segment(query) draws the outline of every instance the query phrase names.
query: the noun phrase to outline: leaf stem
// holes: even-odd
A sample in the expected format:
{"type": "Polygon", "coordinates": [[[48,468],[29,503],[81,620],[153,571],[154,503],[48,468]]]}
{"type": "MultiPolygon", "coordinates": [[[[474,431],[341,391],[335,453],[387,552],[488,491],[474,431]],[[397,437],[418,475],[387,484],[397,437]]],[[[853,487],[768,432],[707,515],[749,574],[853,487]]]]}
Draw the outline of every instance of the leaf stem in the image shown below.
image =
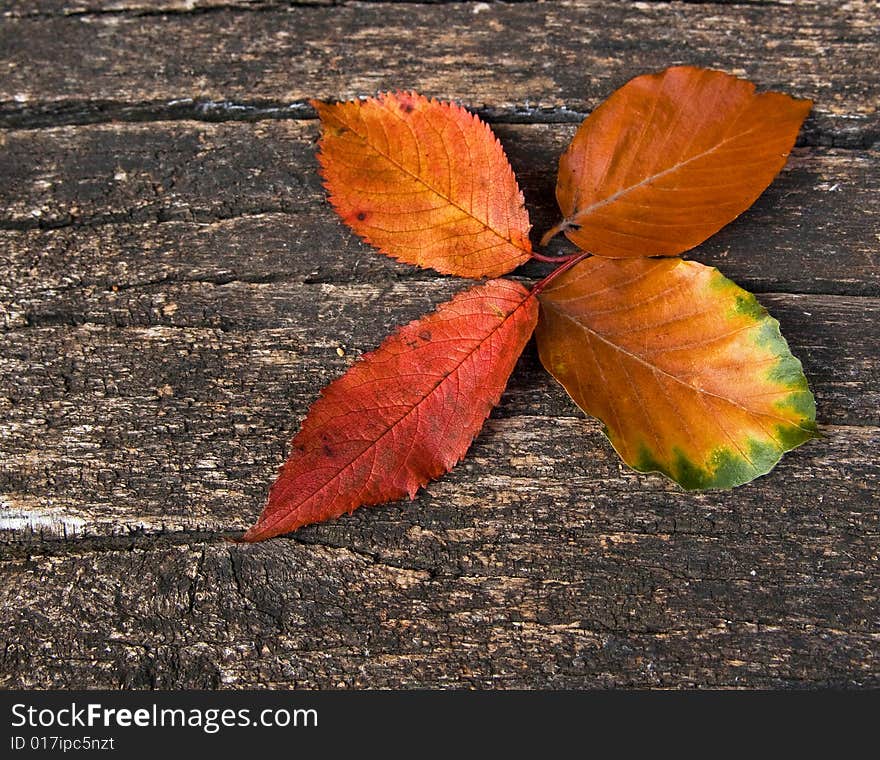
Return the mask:
{"type": "Polygon", "coordinates": [[[540,244],[541,247],[545,247],[552,238],[569,227],[570,225],[568,219],[564,219],[548,230],[541,239],[540,244]]]}
{"type": "Polygon", "coordinates": [[[538,261],[549,263],[559,264],[563,263],[575,257],[580,254],[571,254],[559,256],[549,256],[541,254],[536,251],[532,251],[532,258],[538,261]]]}
{"type": "Polygon", "coordinates": [[[580,254],[567,257],[567,260],[545,277],[533,286],[530,293],[534,296],[538,295],[552,280],[570,269],[578,263],[593,254],[588,252],[584,252],[580,254]]]}

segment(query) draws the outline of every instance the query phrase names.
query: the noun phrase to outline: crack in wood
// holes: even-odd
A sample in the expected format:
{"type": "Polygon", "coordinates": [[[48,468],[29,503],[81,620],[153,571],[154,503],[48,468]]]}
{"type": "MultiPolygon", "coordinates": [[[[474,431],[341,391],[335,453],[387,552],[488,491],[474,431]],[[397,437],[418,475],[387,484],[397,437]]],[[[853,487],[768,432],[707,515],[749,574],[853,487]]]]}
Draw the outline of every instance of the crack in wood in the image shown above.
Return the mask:
{"type": "MultiPolygon", "coordinates": [[[[270,0],[258,3],[248,2],[210,2],[204,3],[193,0],[184,4],[177,4],[172,2],[160,3],[155,7],[134,3],[109,7],[75,7],[54,12],[37,10],[10,10],[0,13],[0,17],[13,18],[84,18],[108,16],[117,16],[137,18],[162,17],[182,17],[206,15],[214,13],[262,13],[283,11],[289,9],[321,9],[363,5],[473,5],[538,3],[545,0],[281,0],[270,0]]],[[[702,2],[749,3],[771,3],[771,0],[698,0],[702,2]]],[[[686,0],[693,3],[697,0],[686,0]]]]}
{"type": "MultiPolygon", "coordinates": [[[[166,101],[131,103],[112,101],[74,101],[22,106],[0,103],[0,129],[21,130],[51,129],[66,126],[81,126],[117,123],[152,123],[191,121],[211,123],[244,122],[250,123],[271,120],[311,121],[318,118],[314,108],[305,100],[288,102],[268,101],[244,101],[180,98],[166,101]]],[[[815,118],[808,120],[798,138],[796,147],[826,147],[857,150],[869,149],[880,143],[880,129],[868,117],[853,117],[854,126],[845,130],[825,128],[815,123],[815,118]]],[[[566,106],[546,107],[530,107],[525,105],[473,107],[463,103],[466,108],[491,125],[516,124],[579,124],[591,113],[566,106]]]]}

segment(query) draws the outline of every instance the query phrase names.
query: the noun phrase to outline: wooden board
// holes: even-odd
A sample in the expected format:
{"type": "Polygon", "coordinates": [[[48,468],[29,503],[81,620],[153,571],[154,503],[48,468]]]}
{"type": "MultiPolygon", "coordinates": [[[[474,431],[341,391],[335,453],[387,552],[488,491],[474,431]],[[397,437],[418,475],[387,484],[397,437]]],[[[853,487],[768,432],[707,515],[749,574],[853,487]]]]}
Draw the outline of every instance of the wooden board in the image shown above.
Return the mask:
{"type": "MultiPolygon", "coordinates": [[[[876,11],[871,4],[497,3],[288,3],[44,0],[4,3],[0,28],[0,481],[0,685],[7,687],[253,688],[272,687],[851,687],[880,685],[878,446],[880,442],[880,296],[877,255],[880,228],[876,11]],[[500,404],[461,465],[410,501],[373,508],[257,546],[228,544],[256,516],[293,432],[320,388],[391,331],[468,284],[404,266],[371,252],[338,222],[326,203],[313,156],[318,130],[308,97],[350,97],[385,87],[414,87],[466,103],[491,120],[521,180],[537,237],[555,221],[554,166],[582,116],[629,76],[680,61],[718,66],[818,102],[787,168],[754,207],[689,256],[718,267],[758,296],[777,318],[815,389],[823,437],[788,455],[773,473],[731,493],[687,494],[658,476],[633,473],[620,463],[595,422],[582,416],[527,349],[500,404]]],[[[531,263],[516,274],[528,282],[548,269],[531,263]]]]}
{"type": "MultiPolygon", "coordinates": [[[[430,276],[380,256],[347,232],[326,203],[313,149],[320,130],[314,121],[287,120],[246,123],[201,124],[190,122],[69,126],[48,130],[8,130],[0,157],[0,172],[7,180],[0,189],[0,260],[13,275],[6,285],[22,300],[33,290],[60,289],[68,299],[80,289],[118,287],[204,278],[216,280],[366,281],[430,276]]],[[[797,148],[783,172],[752,208],[688,256],[716,266],[745,287],[755,290],[880,296],[877,272],[877,236],[880,232],[880,182],[877,149],[797,148]]],[[[556,163],[576,130],[573,124],[496,125],[496,130],[516,171],[530,210],[536,241],[560,217],[554,196],[556,163]]],[[[533,276],[548,269],[532,265],[523,272],[533,276]]],[[[50,305],[44,296],[38,297],[39,308],[50,305]]],[[[562,238],[549,251],[563,250],[562,238]]]]}
{"type": "Polygon", "coordinates": [[[880,133],[876,108],[880,94],[876,71],[876,7],[871,1],[798,3],[792,6],[669,2],[615,3],[592,1],[501,3],[345,3],[329,8],[309,4],[263,3],[85,2],[42,2],[35,13],[15,3],[0,29],[0,97],[8,124],[36,124],[161,116],[219,118],[297,114],[310,98],[348,98],[385,89],[412,89],[461,101],[504,119],[564,118],[575,121],[632,76],[678,63],[717,67],[818,102],[806,134],[824,143],[871,144],[880,133]]]}
{"type": "MultiPolygon", "coordinates": [[[[11,541],[47,533],[114,534],[131,530],[242,529],[258,515],[269,483],[302,416],[321,388],[362,351],[373,348],[398,318],[414,317],[451,292],[450,284],[399,284],[380,290],[372,286],[280,287],[276,285],[167,288],[139,303],[108,307],[107,312],[145,323],[178,320],[179,325],[48,327],[9,332],[1,365],[4,457],[0,465],[0,480],[14,525],[11,541]],[[222,327],[185,325],[212,314],[228,323],[222,327]],[[170,319],[161,316],[170,304],[182,304],[170,319]]],[[[661,491],[670,505],[779,503],[806,498],[815,489],[850,510],[850,501],[871,497],[864,485],[875,475],[866,440],[880,423],[878,370],[880,302],[872,298],[767,296],[764,301],[779,315],[796,353],[803,356],[829,436],[785,458],[785,466],[732,496],[723,492],[699,497],[678,491],[658,476],[638,476],[621,465],[594,421],[586,421],[528,351],[477,450],[458,469],[452,483],[466,482],[493,498],[522,498],[497,484],[513,477],[531,492],[530,480],[541,481],[540,489],[589,493],[604,504],[639,503],[648,491],[661,491]],[[862,475],[829,464],[848,452],[854,467],[865,456],[862,475]]],[[[422,508],[419,502],[405,509],[417,520],[422,508]]]]}

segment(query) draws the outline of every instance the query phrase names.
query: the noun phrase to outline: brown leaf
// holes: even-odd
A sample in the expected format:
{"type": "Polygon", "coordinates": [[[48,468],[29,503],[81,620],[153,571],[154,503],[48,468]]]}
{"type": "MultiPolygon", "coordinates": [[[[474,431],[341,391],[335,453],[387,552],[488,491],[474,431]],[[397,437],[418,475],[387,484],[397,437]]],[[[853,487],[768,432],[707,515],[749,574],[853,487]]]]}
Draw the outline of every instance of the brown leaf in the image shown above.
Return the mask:
{"type": "Polygon", "coordinates": [[[674,67],[656,74],[638,76],[618,90],[584,121],[560,162],[556,195],[565,219],[545,236],[542,245],[560,231],[583,250],[613,258],[677,255],[699,244],[751,206],[784,165],[802,123],[811,108],[812,102],[773,92],[755,94],[755,85],[721,72],[691,67],[674,67]]]}

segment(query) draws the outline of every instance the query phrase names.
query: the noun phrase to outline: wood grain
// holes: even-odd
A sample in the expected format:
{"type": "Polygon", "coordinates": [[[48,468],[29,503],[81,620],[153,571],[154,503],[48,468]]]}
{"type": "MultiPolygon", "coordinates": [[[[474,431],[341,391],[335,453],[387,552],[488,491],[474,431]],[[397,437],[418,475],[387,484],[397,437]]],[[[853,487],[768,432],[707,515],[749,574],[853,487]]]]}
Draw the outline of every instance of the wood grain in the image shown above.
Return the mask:
{"type": "MultiPolygon", "coordinates": [[[[285,457],[287,443],[321,387],[340,374],[355,356],[376,346],[396,321],[403,322],[452,295],[452,282],[433,285],[280,287],[272,285],[189,286],[140,297],[121,294],[118,301],[99,308],[107,323],[30,328],[7,333],[0,367],[3,455],[0,465],[0,490],[9,510],[6,540],[18,541],[37,533],[112,534],[131,530],[242,529],[260,511],[270,480],[285,457]]],[[[870,449],[861,426],[879,426],[880,389],[878,320],[880,305],[875,299],[775,296],[764,300],[780,318],[796,355],[802,356],[818,400],[820,424],[840,427],[828,442],[814,443],[785,458],[786,466],[735,495],[737,503],[784,502],[791,498],[792,477],[823,493],[841,507],[868,495],[846,483],[847,471],[825,469],[825,463],[870,449]]],[[[645,489],[670,491],[659,476],[637,477],[619,463],[594,421],[587,422],[538,363],[530,347],[494,417],[513,420],[498,441],[490,435],[486,454],[473,453],[460,465],[453,481],[493,494],[495,476],[526,484],[543,472],[557,473],[540,488],[565,490],[569,475],[582,472],[603,503],[639,502],[645,489]],[[591,473],[589,462],[594,456],[603,466],[591,473]],[[528,463],[521,472],[511,462],[528,463]]],[[[670,502],[686,506],[695,497],[671,489],[670,502]]],[[[701,500],[720,505],[730,500],[730,494],[718,493],[701,500]]],[[[866,470],[856,482],[869,480],[866,470]]]]}
{"type": "Polygon", "coordinates": [[[181,12],[161,12],[174,4],[160,1],[145,23],[143,2],[130,3],[131,12],[99,12],[126,4],[51,3],[42,15],[11,15],[0,28],[0,97],[7,124],[46,123],[40,115],[85,120],[113,117],[150,118],[150,113],[167,114],[188,98],[193,111],[241,118],[253,105],[271,111],[314,98],[347,98],[388,89],[408,89],[459,100],[507,118],[551,112],[581,116],[633,76],[679,63],[716,67],[818,103],[807,131],[817,142],[868,145],[880,135],[876,107],[880,93],[876,64],[876,9],[870,0],[845,3],[807,3],[786,7],[770,4],[603,3],[598,0],[547,3],[347,4],[336,6],[228,3],[181,12]],[[65,8],[99,10],[65,16],[65,8]]]}
{"type": "MultiPolygon", "coordinates": [[[[480,527],[410,528],[403,539],[422,550],[415,564],[349,548],[290,540],[247,547],[201,541],[112,547],[108,550],[36,556],[7,563],[0,587],[6,620],[0,664],[5,686],[75,687],[86,683],[107,688],[426,687],[505,688],[820,686],[877,686],[876,570],[859,557],[871,551],[869,537],[839,537],[835,551],[821,535],[811,539],[739,532],[710,536],[656,530],[590,533],[572,524],[550,534],[541,518],[553,518],[553,509],[530,514],[535,519],[517,525],[481,522],[480,527]],[[475,547],[455,560],[444,547],[475,547]]],[[[386,544],[396,534],[378,525],[372,535],[386,544]]]]}
{"type": "MultiPolygon", "coordinates": [[[[519,687],[880,687],[878,446],[880,442],[880,370],[878,41],[873,3],[439,3],[126,0],[11,0],[0,7],[0,635],[0,685],[9,688],[519,687]],[[317,128],[307,97],[345,98],[399,86],[459,100],[492,121],[516,170],[532,215],[534,240],[559,218],[553,195],[556,162],[582,116],[631,76],[674,63],[715,66],[817,103],[787,167],[755,206],[690,255],[750,288],[779,320],[815,391],[824,438],[790,453],[771,474],[731,493],[685,494],[665,480],[625,469],[593,421],[582,416],[527,348],[497,409],[461,465],[410,501],[370,509],[254,547],[228,544],[256,516],[291,437],[318,390],[392,330],[467,284],[402,266],[370,251],[340,224],[326,204],[313,157],[317,128]]],[[[527,282],[548,270],[531,263],[516,273],[527,282]]]]}
{"type": "MultiPolygon", "coordinates": [[[[0,263],[13,275],[7,285],[21,301],[33,290],[123,287],[190,278],[275,279],[343,281],[423,276],[411,268],[386,261],[348,233],[327,205],[314,154],[319,129],[316,122],[290,121],[212,124],[178,123],[71,126],[48,130],[7,130],[0,158],[0,174],[8,179],[0,188],[0,263]]],[[[797,148],[783,172],[751,209],[688,255],[720,269],[744,287],[758,291],[879,295],[876,245],[880,231],[880,151],[797,148]]],[[[560,218],[554,195],[556,164],[575,131],[574,125],[496,125],[495,129],[515,169],[531,215],[534,241],[560,218]]],[[[533,276],[549,270],[531,264],[523,273],[533,276]]],[[[558,240],[550,251],[570,250],[558,240]]]]}

